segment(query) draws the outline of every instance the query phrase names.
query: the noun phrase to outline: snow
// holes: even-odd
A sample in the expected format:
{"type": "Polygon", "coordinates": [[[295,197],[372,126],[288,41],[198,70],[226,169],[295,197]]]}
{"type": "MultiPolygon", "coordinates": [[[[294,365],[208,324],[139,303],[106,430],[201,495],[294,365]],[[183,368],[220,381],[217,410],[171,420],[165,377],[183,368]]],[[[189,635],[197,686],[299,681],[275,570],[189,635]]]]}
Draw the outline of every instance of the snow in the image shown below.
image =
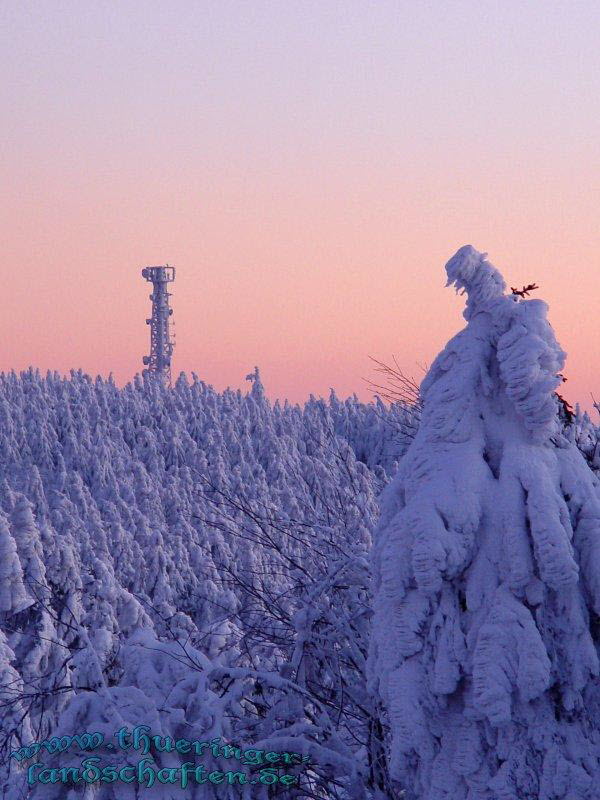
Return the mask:
{"type": "MultiPolygon", "coordinates": [[[[376,497],[407,445],[397,432],[412,417],[409,409],[330,396],[327,401],[312,398],[304,407],[267,402],[258,370],[253,370],[249,392],[216,392],[197,378],[180,377],[171,391],[137,377],[124,389],[74,370],[68,379],[35,371],[0,375],[0,659],[2,713],[0,744],[4,746],[0,784],[5,799],[81,797],[62,783],[25,786],[27,765],[7,756],[19,746],[50,737],[99,730],[109,738],[122,726],[149,725],[155,734],[201,739],[218,736],[246,747],[289,748],[312,756],[316,765],[305,773],[308,787],[341,798],[369,797],[369,758],[382,743],[373,729],[378,710],[366,689],[365,667],[369,624],[369,545],[377,511],[376,497]]],[[[148,798],[247,797],[244,787],[156,787],[140,789],[148,798]]],[[[136,786],[123,783],[88,787],[96,800],[136,797],[136,786]]],[[[40,759],[51,768],[79,766],[86,752],[72,751],[40,759]]],[[[105,763],[134,763],[132,753],[97,753],[105,763]]],[[[160,753],[162,766],[176,767],[183,759],[160,753]]],[[[267,798],[267,788],[253,787],[252,797],[267,798]]]]}
{"type": "MultiPolygon", "coordinates": [[[[357,398],[312,398],[303,406],[268,401],[257,367],[248,376],[248,391],[215,391],[196,376],[180,375],[172,390],[137,375],[126,388],[73,370],[68,378],[34,370],[0,375],[0,747],[0,789],[5,800],[132,800],[143,795],[151,800],[260,800],[317,797],[326,800],[597,800],[600,777],[600,486],[600,431],[578,407],[571,422],[554,396],[565,361],[541,301],[508,294],[502,276],[486,257],[467,245],[447,263],[448,284],[466,295],[466,327],[450,340],[423,379],[418,406],[361,403],[357,398]],[[151,788],[121,782],[102,785],[26,784],[28,762],[10,758],[10,751],[44,739],[97,731],[109,740],[117,730],[146,724],[155,736],[204,741],[216,738],[243,748],[295,752],[305,757],[298,787],[154,784],[151,788]]],[[[78,746],[39,758],[48,767],[78,767],[91,752],[78,746]]],[[[128,750],[92,753],[119,768],[137,764],[141,754],[128,750]]],[[[174,751],[153,749],[156,768],[177,769],[184,759],[174,751]]],[[[217,771],[224,761],[210,753],[197,762],[217,771]]]]}
{"type": "Polygon", "coordinates": [[[374,615],[369,664],[370,689],[382,699],[389,723],[392,773],[413,800],[464,800],[594,798],[600,778],[600,733],[597,638],[591,619],[598,613],[600,514],[598,481],[572,437],[563,433],[555,393],[566,356],[557,343],[543,302],[505,294],[505,284],[498,270],[471,246],[464,246],[446,265],[448,284],[467,294],[466,328],[452,338],[433,363],[420,388],[423,402],[420,427],[394,478],[383,493],[372,553],[374,615]]]}

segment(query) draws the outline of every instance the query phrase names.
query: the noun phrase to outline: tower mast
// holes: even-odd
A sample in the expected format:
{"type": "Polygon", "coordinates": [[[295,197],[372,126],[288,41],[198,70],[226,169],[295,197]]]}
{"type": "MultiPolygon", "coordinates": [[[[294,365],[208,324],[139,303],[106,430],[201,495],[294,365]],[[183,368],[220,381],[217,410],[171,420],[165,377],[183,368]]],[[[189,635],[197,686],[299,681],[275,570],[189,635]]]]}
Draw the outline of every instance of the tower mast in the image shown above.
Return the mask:
{"type": "Polygon", "coordinates": [[[142,268],[142,276],[153,285],[153,290],[149,297],[152,302],[152,316],[146,320],[146,324],[150,325],[151,335],[150,356],[143,356],[143,362],[147,368],[143,371],[144,375],[157,377],[164,386],[171,387],[171,359],[175,343],[171,335],[170,318],[173,312],[169,305],[170,294],[167,290],[167,284],[174,281],[176,268],[166,265],[142,268]]]}

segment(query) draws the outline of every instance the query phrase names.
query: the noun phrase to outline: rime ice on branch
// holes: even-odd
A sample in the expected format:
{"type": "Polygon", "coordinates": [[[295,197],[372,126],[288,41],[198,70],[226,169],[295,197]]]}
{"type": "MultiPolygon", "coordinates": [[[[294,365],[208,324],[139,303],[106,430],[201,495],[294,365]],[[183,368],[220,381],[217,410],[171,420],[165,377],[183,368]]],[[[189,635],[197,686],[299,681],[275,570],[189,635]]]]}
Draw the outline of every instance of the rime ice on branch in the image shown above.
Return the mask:
{"type": "Polygon", "coordinates": [[[466,325],[437,357],[422,384],[423,410],[420,428],[393,481],[384,492],[373,552],[374,625],[370,659],[372,689],[380,694],[387,711],[392,743],[392,771],[412,800],[497,800],[597,798],[600,781],[600,693],[598,687],[598,617],[600,613],[600,508],[598,482],[580,452],[561,434],[555,395],[565,357],[546,318],[546,304],[506,294],[503,278],[481,253],[466,245],[447,263],[448,284],[467,294],[466,325]]]}

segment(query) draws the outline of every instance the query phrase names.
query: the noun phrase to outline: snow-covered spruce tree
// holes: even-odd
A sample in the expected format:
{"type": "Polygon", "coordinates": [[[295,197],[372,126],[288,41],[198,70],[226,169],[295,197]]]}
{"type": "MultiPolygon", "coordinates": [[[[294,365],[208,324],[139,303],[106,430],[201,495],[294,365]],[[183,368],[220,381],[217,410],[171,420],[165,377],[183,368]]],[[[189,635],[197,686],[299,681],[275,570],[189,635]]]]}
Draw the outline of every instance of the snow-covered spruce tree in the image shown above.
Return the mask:
{"type": "MultiPolygon", "coordinates": [[[[566,426],[565,434],[578,448],[582,453],[593,471],[597,474],[600,470],[600,428],[594,425],[587,412],[583,412],[577,403],[571,425],[566,426]]],[[[596,404],[596,408],[600,413],[600,404],[596,404]]]]}
{"type": "Polygon", "coordinates": [[[456,335],[434,362],[421,387],[424,404],[421,426],[392,483],[385,489],[373,552],[374,623],[370,659],[371,684],[386,705],[391,744],[391,771],[411,800],[595,800],[600,796],[600,697],[598,647],[600,640],[600,509],[598,481],[577,448],[560,432],[555,392],[565,357],[546,318],[546,304],[506,294],[501,274],[471,246],[465,246],[447,263],[448,284],[467,292],[466,328],[456,335]]]}

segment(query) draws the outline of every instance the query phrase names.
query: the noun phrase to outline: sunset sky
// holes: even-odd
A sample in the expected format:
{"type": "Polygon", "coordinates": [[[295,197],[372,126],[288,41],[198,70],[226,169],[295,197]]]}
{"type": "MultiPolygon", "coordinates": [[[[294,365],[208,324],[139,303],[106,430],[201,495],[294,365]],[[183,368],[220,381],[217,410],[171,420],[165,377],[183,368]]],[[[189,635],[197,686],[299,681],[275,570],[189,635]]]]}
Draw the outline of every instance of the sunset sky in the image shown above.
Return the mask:
{"type": "Polygon", "coordinates": [[[217,388],[244,386],[244,376],[258,364],[269,396],[301,401],[311,393],[370,396],[362,379],[373,375],[368,356],[398,360],[415,378],[462,325],[463,299],[445,287],[444,263],[466,242],[487,253],[511,286],[537,281],[562,347],[568,352],[565,397],[591,407],[590,394],[600,397],[600,2],[530,2],[520,0],[457,2],[293,0],[182,1],[6,0],[0,6],[3,63],[0,221],[3,247],[0,371],[30,366],[114,375],[123,384],[139,371],[148,348],[149,285],[140,276],[141,267],[169,262],[178,270],[172,297],[177,341],[172,372],[193,371],[217,388]]]}

